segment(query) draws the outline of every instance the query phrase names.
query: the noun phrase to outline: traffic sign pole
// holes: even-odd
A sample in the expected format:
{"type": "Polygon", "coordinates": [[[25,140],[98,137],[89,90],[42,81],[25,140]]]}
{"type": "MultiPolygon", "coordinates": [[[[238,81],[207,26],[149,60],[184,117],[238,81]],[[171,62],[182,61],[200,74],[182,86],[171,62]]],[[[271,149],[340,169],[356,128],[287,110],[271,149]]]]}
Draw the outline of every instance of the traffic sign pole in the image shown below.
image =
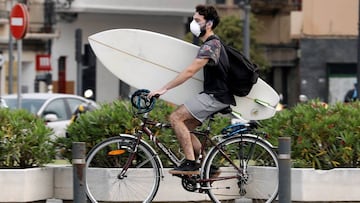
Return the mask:
{"type": "Polygon", "coordinates": [[[9,62],[9,71],[8,76],[9,74],[8,84],[9,82],[8,89],[8,93],[11,94],[13,93],[13,68],[14,70],[13,65],[13,51],[14,47],[13,43],[13,39],[10,29],[9,30],[9,56],[8,54],[9,60],[8,58],[9,62]]]}
{"type": "Polygon", "coordinates": [[[18,65],[17,78],[18,76],[17,85],[17,95],[18,95],[17,99],[18,109],[20,109],[22,105],[21,104],[21,83],[22,73],[21,75],[22,69],[22,40],[20,39],[21,40],[17,40],[18,57],[18,65]]]}
{"type": "Polygon", "coordinates": [[[27,32],[29,21],[29,16],[28,11],[26,5],[19,3],[12,8],[10,16],[10,30],[13,37],[17,39],[18,62],[18,66],[17,85],[17,92],[18,96],[17,98],[18,108],[21,108],[21,84],[22,62],[22,40],[25,36],[27,32]]]}

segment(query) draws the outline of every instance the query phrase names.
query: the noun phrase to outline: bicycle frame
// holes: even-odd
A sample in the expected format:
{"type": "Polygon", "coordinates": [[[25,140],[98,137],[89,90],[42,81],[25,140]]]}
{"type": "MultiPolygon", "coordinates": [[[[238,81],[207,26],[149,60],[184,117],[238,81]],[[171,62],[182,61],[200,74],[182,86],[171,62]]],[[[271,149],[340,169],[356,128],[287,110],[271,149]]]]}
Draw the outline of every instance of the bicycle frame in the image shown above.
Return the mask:
{"type": "MultiPolygon", "coordinates": [[[[166,156],[174,165],[179,166],[184,158],[181,159],[176,155],[172,152],[170,148],[163,144],[159,141],[148,126],[154,126],[160,128],[171,128],[170,124],[166,124],[159,122],[155,122],[148,119],[147,113],[142,117],[141,129],[136,133],[139,140],[141,140],[143,135],[146,135],[153,143],[156,147],[160,149],[162,153],[166,155],[166,156]]],[[[205,139],[201,143],[201,150],[199,159],[201,163],[204,157],[201,156],[209,146],[207,144],[209,141],[211,147],[216,147],[221,153],[224,158],[231,163],[234,168],[241,174],[243,173],[241,168],[234,163],[228,155],[224,153],[222,149],[209,137],[210,133],[211,124],[213,120],[210,117],[208,124],[207,129],[203,131],[191,131],[191,133],[196,135],[203,136],[205,139]]],[[[237,177],[230,176],[232,177],[213,178],[200,180],[198,182],[205,182],[219,180],[232,179],[237,177]]]]}
{"type": "Polygon", "coordinates": [[[174,165],[179,166],[183,160],[185,158],[180,158],[172,152],[170,148],[165,145],[159,140],[156,137],[150,129],[149,126],[153,126],[161,128],[171,128],[170,124],[166,124],[149,120],[146,113],[144,115],[142,119],[141,128],[136,134],[137,134],[139,139],[142,139],[142,135],[146,135],[161,152],[166,155],[166,156],[174,165]]]}

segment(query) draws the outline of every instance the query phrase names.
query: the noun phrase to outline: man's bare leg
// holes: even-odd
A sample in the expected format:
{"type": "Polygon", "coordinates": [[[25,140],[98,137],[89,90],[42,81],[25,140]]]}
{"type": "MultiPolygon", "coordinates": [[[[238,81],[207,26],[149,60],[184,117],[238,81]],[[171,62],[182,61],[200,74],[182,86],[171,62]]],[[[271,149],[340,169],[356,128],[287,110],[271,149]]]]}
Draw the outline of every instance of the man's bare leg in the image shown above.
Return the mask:
{"type": "MultiPolygon", "coordinates": [[[[191,127],[193,127],[188,124],[192,121],[198,122],[188,111],[185,107],[186,106],[182,105],[170,115],[170,121],[173,128],[185,155],[185,158],[189,160],[195,160],[194,148],[193,147],[192,137],[189,129],[186,123],[191,127]]],[[[196,146],[199,144],[195,142],[196,146]]]]}
{"type": "MultiPolygon", "coordinates": [[[[193,134],[191,132],[191,139],[194,152],[195,158],[196,160],[199,157],[202,145],[198,138],[193,134]]],[[[185,124],[190,132],[194,130],[197,126],[202,125],[200,124],[202,123],[195,119],[191,119],[193,120],[189,120],[185,121],[185,124]]]]}
{"type": "Polygon", "coordinates": [[[201,144],[195,136],[189,132],[194,129],[199,122],[193,117],[183,105],[182,105],[170,115],[170,121],[174,130],[181,147],[185,155],[185,160],[180,166],[176,166],[175,169],[169,172],[173,174],[188,175],[199,174],[198,167],[195,160],[199,153],[200,152],[201,144]],[[196,154],[194,151],[194,146],[196,149],[196,154]]]}

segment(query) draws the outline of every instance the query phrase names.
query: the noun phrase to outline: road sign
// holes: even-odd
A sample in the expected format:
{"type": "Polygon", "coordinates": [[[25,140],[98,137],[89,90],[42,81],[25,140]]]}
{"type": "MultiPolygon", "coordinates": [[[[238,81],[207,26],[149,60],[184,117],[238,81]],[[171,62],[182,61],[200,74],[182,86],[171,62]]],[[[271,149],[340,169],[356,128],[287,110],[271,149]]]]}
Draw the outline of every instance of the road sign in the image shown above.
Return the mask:
{"type": "Polygon", "coordinates": [[[36,55],[36,71],[51,71],[51,56],[48,54],[40,54],[36,55]]]}
{"type": "Polygon", "coordinates": [[[19,40],[20,39],[24,38],[27,32],[29,21],[29,16],[28,11],[26,5],[19,3],[12,8],[10,16],[10,29],[13,37],[19,40]]]}

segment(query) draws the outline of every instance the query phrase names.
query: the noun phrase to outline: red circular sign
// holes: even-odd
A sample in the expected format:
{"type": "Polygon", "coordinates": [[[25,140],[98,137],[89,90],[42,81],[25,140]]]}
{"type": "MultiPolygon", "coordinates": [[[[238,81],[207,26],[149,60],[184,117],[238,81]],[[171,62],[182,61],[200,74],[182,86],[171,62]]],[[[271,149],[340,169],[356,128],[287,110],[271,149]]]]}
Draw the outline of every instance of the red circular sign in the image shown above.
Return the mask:
{"type": "Polygon", "coordinates": [[[10,29],[12,34],[14,38],[19,39],[21,39],[25,37],[27,30],[29,22],[28,18],[29,19],[27,7],[24,4],[18,3],[12,9],[10,16],[10,29]]]}

